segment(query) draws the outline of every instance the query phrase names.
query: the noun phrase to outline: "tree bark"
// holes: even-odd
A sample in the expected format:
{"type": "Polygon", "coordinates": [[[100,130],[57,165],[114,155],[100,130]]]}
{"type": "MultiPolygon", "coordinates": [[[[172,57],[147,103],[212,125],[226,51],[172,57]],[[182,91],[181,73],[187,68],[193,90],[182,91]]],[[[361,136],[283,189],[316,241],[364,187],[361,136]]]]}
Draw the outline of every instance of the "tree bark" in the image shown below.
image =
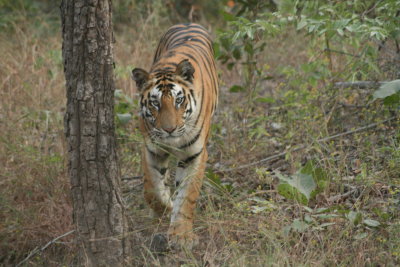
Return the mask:
{"type": "Polygon", "coordinates": [[[67,105],[64,123],[69,155],[68,167],[71,184],[73,207],[73,216],[79,242],[82,246],[83,264],[87,266],[122,266],[130,248],[126,238],[127,226],[124,207],[120,192],[119,178],[120,174],[117,162],[116,147],[114,131],[114,111],[113,46],[111,0],[63,0],[61,4],[62,31],[63,43],[62,51],[66,83],[67,105]]]}

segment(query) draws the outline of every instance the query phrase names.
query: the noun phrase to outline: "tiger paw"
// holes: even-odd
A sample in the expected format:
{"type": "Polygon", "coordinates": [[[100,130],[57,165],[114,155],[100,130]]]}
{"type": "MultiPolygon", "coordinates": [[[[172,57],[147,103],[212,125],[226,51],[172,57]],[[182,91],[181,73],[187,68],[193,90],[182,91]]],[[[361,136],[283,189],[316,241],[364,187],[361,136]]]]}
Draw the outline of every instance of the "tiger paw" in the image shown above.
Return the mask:
{"type": "Polygon", "coordinates": [[[170,229],[168,232],[169,245],[171,249],[176,250],[191,250],[191,249],[199,244],[199,240],[198,236],[191,231],[179,232],[175,232],[170,229]]]}

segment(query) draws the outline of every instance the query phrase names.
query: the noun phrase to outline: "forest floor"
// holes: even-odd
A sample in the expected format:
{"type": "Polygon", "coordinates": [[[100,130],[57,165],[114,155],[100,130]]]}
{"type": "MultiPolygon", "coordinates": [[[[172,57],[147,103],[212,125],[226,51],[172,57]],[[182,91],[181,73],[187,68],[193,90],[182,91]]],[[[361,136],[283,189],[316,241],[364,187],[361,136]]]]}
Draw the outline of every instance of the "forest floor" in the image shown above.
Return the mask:
{"type": "MultiPolygon", "coordinates": [[[[337,88],[331,83],[308,84],[302,80],[305,70],[299,67],[325,55],[307,49],[310,39],[293,31],[282,34],[268,41],[266,51],[260,57],[270,78],[262,82],[257,93],[261,101],[254,101],[244,92],[230,93],[231,86],[242,83],[242,68],[236,65],[231,71],[221,64],[218,68],[221,88],[218,110],[213,121],[211,139],[208,146],[209,158],[201,196],[198,202],[193,231],[200,237],[200,244],[192,251],[159,255],[151,251],[150,245],[153,235],[165,232],[169,220],[154,221],[143,199],[140,163],[141,137],[137,128],[137,94],[129,73],[135,67],[149,68],[158,39],[170,24],[166,21],[151,16],[134,27],[115,25],[115,81],[119,94],[116,98],[116,113],[122,106],[131,108],[132,120],[126,124],[117,120],[118,150],[122,175],[123,191],[132,224],[131,234],[136,236],[135,253],[130,260],[137,266],[400,266],[400,142],[399,111],[385,107],[382,102],[372,100],[373,89],[337,88]],[[320,190],[306,203],[285,197],[279,188],[281,175],[295,176],[311,163],[319,172],[316,182],[320,190]],[[278,155],[270,160],[266,158],[278,155]]],[[[32,266],[70,266],[76,264],[77,253],[73,233],[59,239],[40,251],[50,241],[72,230],[72,211],[66,167],[66,157],[63,122],[66,98],[61,53],[60,25],[57,16],[48,16],[16,19],[9,31],[0,31],[0,89],[0,265],[16,265],[31,253],[36,252],[25,264],[32,266]]],[[[393,50],[389,45],[383,50],[380,65],[386,70],[371,76],[371,80],[395,80],[399,67],[387,56],[393,50]]],[[[341,58],[339,54],[332,63],[340,70],[341,58]]]]}

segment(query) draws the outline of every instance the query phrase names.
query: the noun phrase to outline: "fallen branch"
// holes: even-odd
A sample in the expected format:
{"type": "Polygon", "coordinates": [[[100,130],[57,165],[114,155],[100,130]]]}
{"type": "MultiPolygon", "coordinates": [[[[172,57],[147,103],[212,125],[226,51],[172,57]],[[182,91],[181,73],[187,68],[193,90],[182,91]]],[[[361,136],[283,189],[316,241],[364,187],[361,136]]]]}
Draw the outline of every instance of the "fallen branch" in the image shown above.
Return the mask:
{"type": "Polygon", "coordinates": [[[345,199],[351,195],[357,193],[358,191],[357,187],[356,189],[352,189],[352,190],[342,194],[333,196],[327,199],[327,202],[330,204],[334,203],[338,203],[340,200],[344,200],[345,199]]]}
{"type": "Polygon", "coordinates": [[[386,81],[379,82],[373,81],[355,81],[353,82],[336,82],[334,85],[335,88],[349,88],[366,89],[377,88],[382,85],[388,82],[386,81]]]}
{"type": "Polygon", "coordinates": [[[40,249],[36,248],[32,251],[29,254],[25,259],[16,265],[16,267],[20,266],[27,261],[32,257],[37,254],[37,253],[42,252],[48,247],[52,244],[56,242],[58,240],[75,232],[75,230],[72,230],[62,235],[55,238],[49,242],[44,246],[41,248],[40,249]]]}
{"type": "MultiPolygon", "coordinates": [[[[264,162],[270,161],[284,156],[289,152],[294,152],[303,149],[308,146],[304,144],[288,151],[286,151],[273,155],[255,162],[250,163],[240,166],[223,170],[219,170],[217,171],[224,172],[229,172],[254,166],[264,162]]],[[[356,133],[370,129],[375,127],[381,124],[386,123],[393,120],[397,118],[396,116],[390,118],[380,122],[370,124],[356,129],[333,135],[328,137],[322,138],[317,140],[318,143],[329,141],[337,138],[340,137],[356,133]]]]}
{"type": "MultiPolygon", "coordinates": [[[[258,161],[240,166],[223,170],[220,171],[223,172],[228,172],[236,170],[243,169],[260,164],[261,163],[273,160],[281,157],[286,155],[289,152],[287,151],[277,154],[273,155],[258,161]]],[[[293,152],[294,152],[302,149],[306,147],[303,145],[300,146],[291,150],[293,152]]]]}

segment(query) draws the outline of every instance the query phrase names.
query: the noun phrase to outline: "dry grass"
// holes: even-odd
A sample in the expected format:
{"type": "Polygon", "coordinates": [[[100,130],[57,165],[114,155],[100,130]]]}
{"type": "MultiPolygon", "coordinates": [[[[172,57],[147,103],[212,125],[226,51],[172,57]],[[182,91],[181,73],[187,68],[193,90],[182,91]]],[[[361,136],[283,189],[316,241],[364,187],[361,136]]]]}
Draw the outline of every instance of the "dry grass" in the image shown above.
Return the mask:
{"type": "MultiPolygon", "coordinates": [[[[18,261],[32,249],[43,244],[56,236],[60,235],[72,228],[71,209],[68,188],[68,179],[64,165],[63,132],[62,124],[64,104],[64,81],[61,62],[61,45],[57,35],[45,34],[42,39],[41,33],[54,30],[44,19],[39,30],[33,33],[29,22],[14,24],[10,32],[2,32],[0,37],[2,60],[0,72],[1,89],[0,94],[0,174],[1,183],[0,190],[1,221],[0,226],[1,244],[0,248],[1,260],[4,264],[18,261]]],[[[50,251],[54,252],[73,249],[69,244],[54,246],[50,251]]]]}
{"type": "MultiPolygon", "coordinates": [[[[257,103],[251,108],[246,118],[242,108],[247,104],[244,96],[229,93],[227,87],[240,82],[241,68],[228,71],[220,65],[221,87],[220,108],[214,120],[213,136],[209,146],[209,169],[213,169],[223,184],[232,186],[231,192],[206,181],[199,203],[194,231],[200,236],[200,245],[194,251],[177,254],[156,255],[149,250],[151,237],[156,233],[165,232],[168,219],[158,222],[152,220],[142,198],[140,179],[124,181],[124,191],[131,215],[132,233],[137,237],[135,254],[130,258],[134,265],[151,266],[392,266],[400,264],[399,184],[400,170],[400,131],[397,121],[373,129],[324,143],[314,142],[320,138],[387,118],[389,113],[379,102],[367,105],[371,92],[355,90],[331,94],[321,85],[308,105],[294,101],[288,104],[288,93],[292,88],[278,70],[286,65],[295,67],[311,58],[304,48],[308,41],[301,36],[288,33],[269,42],[267,52],[262,58],[270,67],[273,80],[266,83],[260,94],[278,99],[274,104],[257,103]],[[277,191],[277,180],[273,173],[277,169],[289,175],[297,170],[309,159],[314,159],[329,175],[329,186],[311,202],[308,208],[282,197],[277,191]],[[308,144],[306,149],[288,154],[286,158],[280,159],[251,168],[229,172],[220,172],[225,168],[239,166],[284,150],[298,144],[308,144]],[[360,212],[364,219],[375,219],[381,223],[381,227],[370,227],[352,222],[346,215],[351,211],[360,212]],[[352,190],[352,194],[334,203],[328,201],[331,196],[339,196],[352,190]],[[295,229],[292,223],[297,220],[307,224],[305,229],[295,229]],[[336,104],[341,102],[365,107],[357,108],[336,104]],[[272,128],[272,123],[281,123],[282,129],[272,128]],[[327,208],[327,211],[319,212],[318,208],[327,208]]],[[[72,229],[68,179],[66,171],[63,129],[63,111],[65,103],[64,81],[62,69],[60,36],[57,28],[42,19],[38,30],[28,21],[16,23],[10,31],[0,33],[0,53],[2,57],[0,68],[0,208],[0,261],[5,265],[18,263],[33,249],[72,229]]],[[[158,38],[171,22],[153,10],[133,26],[118,25],[116,33],[115,55],[116,67],[115,71],[117,88],[135,99],[136,95],[129,73],[133,67],[149,68],[158,38]]],[[[129,125],[119,128],[119,152],[123,176],[130,177],[140,175],[140,140],[135,119],[129,125]]],[[[30,265],[74,265],[75,252],[70,235],[32,259],[30,265]]],[[[335,60],[338,67],[341,60],[339,56],[335,60]]]]}

